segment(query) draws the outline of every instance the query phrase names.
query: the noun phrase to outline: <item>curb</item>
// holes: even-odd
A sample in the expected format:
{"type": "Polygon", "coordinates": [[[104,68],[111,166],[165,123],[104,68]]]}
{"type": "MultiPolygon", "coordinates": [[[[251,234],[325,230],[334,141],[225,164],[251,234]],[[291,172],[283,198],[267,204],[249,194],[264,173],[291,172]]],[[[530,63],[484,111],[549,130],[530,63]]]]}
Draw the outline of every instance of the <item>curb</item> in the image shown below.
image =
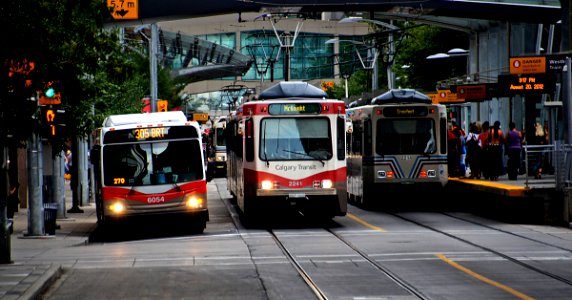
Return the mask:
{"type": "Polygon", "coordinates": [[[31,300],[38,299],[39,296],[49,288],[51,284],[61,276],[62,270],[61,266],[52,266],[47,270],[17,299],[26,300],[31,300]]]}

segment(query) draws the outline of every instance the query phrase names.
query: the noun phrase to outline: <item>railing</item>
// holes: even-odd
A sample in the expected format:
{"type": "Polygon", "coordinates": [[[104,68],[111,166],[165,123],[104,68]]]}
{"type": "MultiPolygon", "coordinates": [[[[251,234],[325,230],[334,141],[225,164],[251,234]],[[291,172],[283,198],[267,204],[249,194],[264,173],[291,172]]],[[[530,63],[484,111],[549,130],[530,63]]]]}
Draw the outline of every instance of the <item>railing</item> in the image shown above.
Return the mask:
{"type": "Polygon", "coordinates": [[[545,145],[527,145],[523,146],[525,155],[524,158],[526,168],[525,179],[525,184],[527,187],[531,184],[552,184],[557,190],[562,191],[566,189],[572,189],[572,145],[568,144],[563,144],[557,141],[553,144],[545,145]],[[538,167],[542,167],[542,178],[535,178],[535,173],[538,167]]]}
{"type": "Polygon", "coordinates": [[[550,184],[558,186],[557,181],[558,176],[552,176],[552,174],[558,174],[558,172],[562,167],[557,161],[556,148],[556,144],[551,144],[547,145],[523,145],[524,151],[525,175],[525,185],[527,188],[531,185],[546,184],[550,184]],[[538,172],[540,168],[543,172],[538,172]]]}

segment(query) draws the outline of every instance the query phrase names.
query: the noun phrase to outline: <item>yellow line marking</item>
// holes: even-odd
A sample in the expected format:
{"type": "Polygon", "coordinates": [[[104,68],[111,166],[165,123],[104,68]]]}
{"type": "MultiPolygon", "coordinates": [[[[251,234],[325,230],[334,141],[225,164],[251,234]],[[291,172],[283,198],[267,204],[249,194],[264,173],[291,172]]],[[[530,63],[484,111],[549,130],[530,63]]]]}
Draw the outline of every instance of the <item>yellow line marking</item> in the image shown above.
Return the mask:
{"type": "Polygon", "coordinates": [[[363,225],[372,229],[377,230],[382,232],[386,232],[385,230],[379,227],[373,225],[365,221],[350,213],[347,213],[346,216],[363,225]]]}
{"type": "Polygon", "coordinates": [[[450,265],[460,270],[477,279],[494,286],[503,290],[521,299],[532,300],[535,299],[528,296],[509,287],[495,281],[487,278],[460,265],[448,258],[443,254],[437,253],[436,256],[450,265]]]}

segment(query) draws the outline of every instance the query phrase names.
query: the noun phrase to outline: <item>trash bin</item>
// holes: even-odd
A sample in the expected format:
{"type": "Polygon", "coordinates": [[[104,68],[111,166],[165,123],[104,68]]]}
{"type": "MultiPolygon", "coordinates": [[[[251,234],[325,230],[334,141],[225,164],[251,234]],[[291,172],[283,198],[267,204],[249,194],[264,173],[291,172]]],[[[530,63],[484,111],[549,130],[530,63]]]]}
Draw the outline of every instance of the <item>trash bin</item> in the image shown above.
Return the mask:
{"type": "Polygon", "coordinates": [[[45,233],[49,235],[55,235],[56,225],[56,221],[58,208],[58,204],[56,203],[44,203],[44,219],[45,233]]]}

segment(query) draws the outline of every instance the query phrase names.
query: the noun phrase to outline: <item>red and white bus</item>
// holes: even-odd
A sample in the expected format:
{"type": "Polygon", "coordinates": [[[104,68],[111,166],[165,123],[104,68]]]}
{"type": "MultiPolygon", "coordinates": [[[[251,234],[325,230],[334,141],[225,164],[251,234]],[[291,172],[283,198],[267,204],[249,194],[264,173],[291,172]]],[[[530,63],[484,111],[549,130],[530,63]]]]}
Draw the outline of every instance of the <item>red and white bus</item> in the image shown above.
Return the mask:
{"type": "Polygon", "coordinates": [[[260,93],[257,100],[244,103],[227,119],[227,173],[228,189],[236,200],[239,208],[247,216],[258,215],[265,207],[283,205],[293,207],[306,216],[322,219],[330,219],[336,216],[344,216],[347,211],[346,157],[345,148],[345,106],[343,101],[327,99],[324,91],[305,82],[282,82],[260,93]]]}
{"type": "Polygon", "coordinates": [[[167,214],[189,215],[191,228],[199,232],[203,231],[209,218],[207,204],[207,192],[204,160],[200,130],[197,122],[187,120],[182,111],[152,113],[113,115],[106,118],[102,127],[96,130],[94,144],[91,153],[91,160],[94,166],[96,190],[96,206],[98,222],[108,226],[111,221],[133,216],[167,214]]]}

